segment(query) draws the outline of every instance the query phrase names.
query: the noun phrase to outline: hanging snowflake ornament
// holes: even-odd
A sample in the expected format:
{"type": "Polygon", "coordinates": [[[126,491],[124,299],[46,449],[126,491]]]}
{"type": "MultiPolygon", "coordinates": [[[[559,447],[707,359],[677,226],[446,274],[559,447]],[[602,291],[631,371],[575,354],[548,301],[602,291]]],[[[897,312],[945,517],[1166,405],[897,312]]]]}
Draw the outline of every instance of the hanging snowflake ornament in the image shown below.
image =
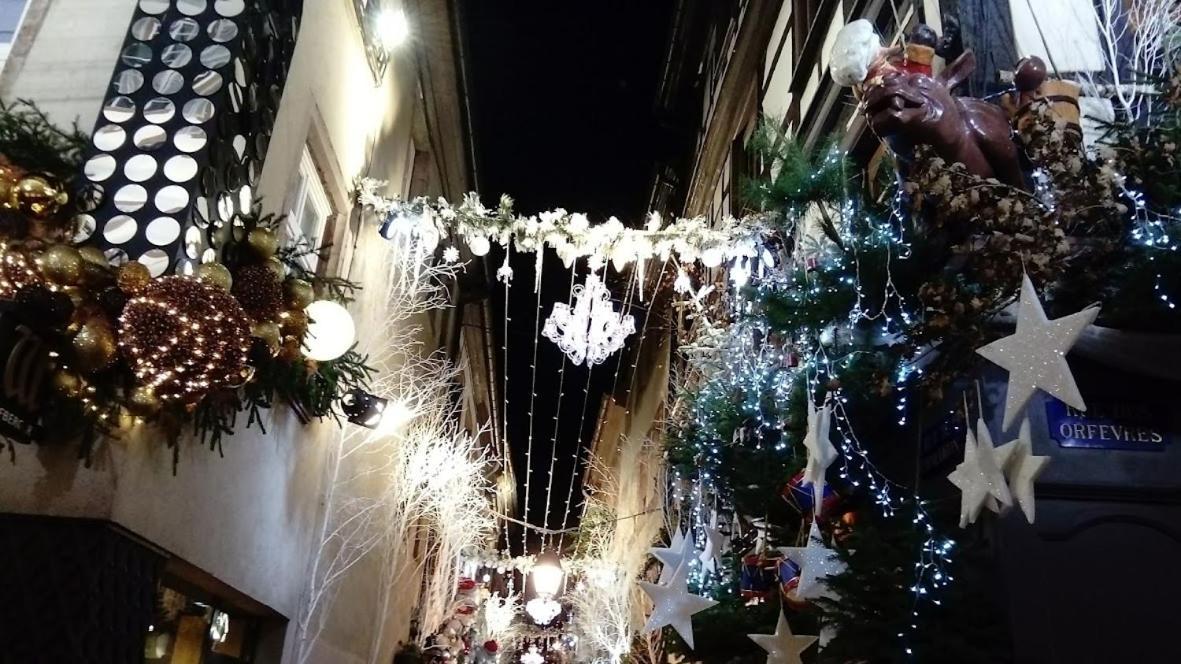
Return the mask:
{"type": "Polygon", "coordinates": [[[591,272],[584,285],[574,287],[574,306],[556,302],[543,328],[543,335],[557,344],[576,366],[585,361],[588,367],[602,363],[610,355],[621,348],[627,336],[635,332],[634,318],[615,311],[612,306],[609,290],[598,276],[591,272]]]}
{"type": "Polygon", "coordinates": [[[459,250],[454,246],[448,246],[443,253],[443,259],[448,263],[455,263],[459,261],[460,257],[459,250]]]}

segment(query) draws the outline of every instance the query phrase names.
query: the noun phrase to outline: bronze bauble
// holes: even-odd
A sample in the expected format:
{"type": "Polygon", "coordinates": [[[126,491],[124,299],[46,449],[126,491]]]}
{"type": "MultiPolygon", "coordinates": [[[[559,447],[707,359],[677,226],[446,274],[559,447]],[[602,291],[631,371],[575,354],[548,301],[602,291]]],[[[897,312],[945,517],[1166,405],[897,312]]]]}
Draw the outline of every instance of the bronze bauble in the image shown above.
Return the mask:
{"type": "Polygon", "coordinates": [[[162,403],[152,388],[145,386],[136,386],[127,396],[125,407],[134,415],[140,417],[150,417],[156,414],[162,408],[162,403]]]}
{"type": "Polygon", "coordinates": [[[287,306],[294,310],[303,310],[314,301],[315,297],[314,289],[310,283],[301,279],[292,278],[284,281],[284,292],[287,306]]]}
{"type": "Polygon", "coordinates": [[[205,263],[198,267],[196,273],[199,280],[213,285],[227,291],[231,289],[233,281],[230,271],[223,265],[219,263],[205,263]]]}
{"type": "Polygon", "coordinates": [[[117,278],[118,287],[125,292],[132,295],[138,294],[146,288],[151,282],[151,276],[147,267],[138,261],[131,261],[119,267],[117,278]]]}
{"type": "Polygon", "coordinates": [[[95,317],[84,323],[72,342],[76,362],[79,368],[85,372],[95,372],[109,367],[116,357],[117,347],[114,331],[108,322],[102,318],[95,317]]]}
{"type": "Polygon", "coordinates": [[[76,396],[81,393],[83,386],[82,378],[75,372],[63,369],[59,369],[53,372],[52,378],[53,386],[55,390],[64,395],[72,397],[76,396]]]}
{"type": "Polygon", "coordinates": [[[306,334],[309,324],[309,318],[306,312],[302,309],[296,309],[280,313],[280,321],[284,334],[301,339],[306,334]]]}
{"type": "Polygon", "coordinates": [[[54,186],[46,179],[40,176],[29,176],[20,180],[10,194],[18,210],[40,220],[45,220],[57,214],[67,204],[69,196],[64,191],[54,186]]]}
{"type": "Polygon", "coordinates": [[[83,265],[83,259],[78,249],[64,244],[55,244],[50,246],[39,256],[38,263],[42,273],[49,280],[60,285],[76,285],[82,277],[83,265]]]}
{"type": "Polygon", "coordinates": [[[281,334],[279,326],[273,322],[266,321],[255,323],[251,325],[251,336],[260,339],[266,344],[272,355],[276,354],[280,348],[281,340],[281,334]]]}
{"type": "Polygon", "coordinates": [[[282,347],[279,354],[279,358],[286,362],[293,363],[299,361],[302,356],[301,343],[300,339],[294,336],[288,336],[283,339],[282,347]]]}
{"type": "Polygon", "coordinates": [[[259,258],[266,259],[271,258],[277,252],[279,244],[278,236],[273,230],[265,228],[254,228],[247,234],[247,242],[251,249],[259,258]]]}
{"type": "Polygon", "coordinates": [[[240,268],[234,276],[231,292],[253,321],[273,321],[277,319],[282,308],[283,298],[281,282],[265,264],[252,264],[240,268]]]}
{"type": "Polygon", "coordinates": [[[164,403],[194,404],[210,391],[236,384],[246,364],[249,341],[249,322],[239,303],[222,289],[192,277],[166,276],[155,280],[127,304],[120,319],[119,346],[132,371],[141,383],[155,385],[155,394],[164,403]]]}

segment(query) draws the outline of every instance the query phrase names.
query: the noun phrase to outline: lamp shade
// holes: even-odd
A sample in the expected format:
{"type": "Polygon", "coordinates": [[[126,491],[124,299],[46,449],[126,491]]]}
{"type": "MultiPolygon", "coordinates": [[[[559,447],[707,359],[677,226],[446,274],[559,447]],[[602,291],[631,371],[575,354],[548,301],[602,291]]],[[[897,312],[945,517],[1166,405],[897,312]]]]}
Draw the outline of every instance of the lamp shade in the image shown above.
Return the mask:
{"type": "Polygon", "coordinates": [[[346,309],[338,303],[326,300],[320,300],[311,303],[305,310],[310,322],[303,343],[304,354],[310,359],[318,361],[330,361],[338,358],[352,348],[356,335],[354,322],[346,309]]]}

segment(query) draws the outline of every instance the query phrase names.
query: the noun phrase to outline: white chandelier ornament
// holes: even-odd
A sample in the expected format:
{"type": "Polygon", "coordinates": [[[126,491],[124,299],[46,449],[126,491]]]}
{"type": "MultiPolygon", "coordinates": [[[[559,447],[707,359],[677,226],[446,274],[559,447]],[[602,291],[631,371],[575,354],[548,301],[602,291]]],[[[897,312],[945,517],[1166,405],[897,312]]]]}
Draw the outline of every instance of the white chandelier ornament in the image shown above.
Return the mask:
{"type": "Polygon", "coordinates": [[[525,610],[537,625],[544,626],[552,622],[562,612],[562,607],[561,603],[548,596],[540,596],[529,600],[525,606],[525,610]]]}
{"type": "Polygon", "coordinates": [[[543,328],[543,335],[557,344],[576,366],[585,362],[589,367],[604,362],[607,357],[622,347],[625,339],[635,331],[634,317],[613,310],[609,291],[598,276],[592,273],[587,276],[586,284],[575,286],[573,291],[574,299],[573,307],[564,303],[556,303],[543,328]]]}

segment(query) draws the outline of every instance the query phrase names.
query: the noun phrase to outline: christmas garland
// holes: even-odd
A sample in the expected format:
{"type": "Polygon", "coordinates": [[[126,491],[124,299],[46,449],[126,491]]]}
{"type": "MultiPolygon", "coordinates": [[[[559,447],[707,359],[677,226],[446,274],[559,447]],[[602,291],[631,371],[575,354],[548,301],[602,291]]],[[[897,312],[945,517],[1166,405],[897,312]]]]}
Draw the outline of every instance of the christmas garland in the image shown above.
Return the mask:
{"type": "Polygon", "coordinates": [[[145,421],[161,428],[178,459],[178,440],[186,430],[219,451],[224,436],[237,431],[239,414],[247,413],[246,426],[263,426],[262,412],[284,402],[303,420],[341,417],[342,398],[351,391],[365,388],[372,374],[364,357],[351,350],[328,362],[309,359],[303,344],[311,323],[306,309],[318,298],[344,302],[359,288],[358,283],[308,272],[301,260],[313,251],[305,239],[281,248],[277,231],[280,219],[255,213],[237,216],[233,224],[241,230],[227,242],[221,263],[203,263],[194,274],[151,277],[145,265],[134,261],[115,266],[98,247],[72,243],[77,201],[69,195],[81,170],[81,154],[87,138],[76,130],[60,131],[30,102],[0,105],[0,306],[11,330],[25,330],[36,340],[31,360],[49,379],[30,378],[34,404],[51,418],[30,417],[4,434],[11,441],[57,443],[80,440],[80,456],[89,464],[91,448],[102,437],[120,437],[145,421]]]}

